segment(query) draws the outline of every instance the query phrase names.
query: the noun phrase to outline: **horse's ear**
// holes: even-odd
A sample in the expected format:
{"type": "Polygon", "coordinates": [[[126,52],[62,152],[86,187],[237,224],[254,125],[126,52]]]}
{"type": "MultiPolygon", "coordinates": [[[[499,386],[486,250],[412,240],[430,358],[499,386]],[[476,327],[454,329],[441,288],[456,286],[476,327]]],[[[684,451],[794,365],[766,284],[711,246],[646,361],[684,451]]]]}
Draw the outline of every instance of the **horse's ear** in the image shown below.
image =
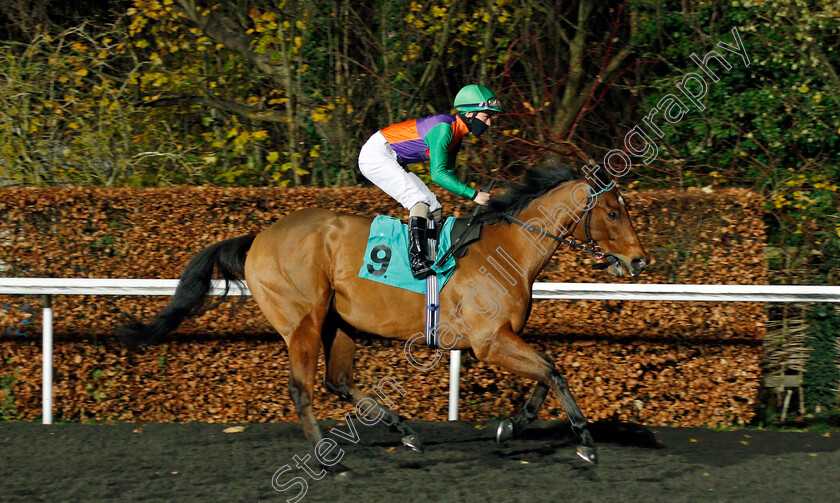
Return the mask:
{"type": "MultiPolygon", "coordinates": [[[[613,180],[612,176],[603,166],[599,166],[595,172],[595,176],[599,182],[602,186],[606,186],[610,184],[613,180]]],[[[593,167],[598,166],[596,162],[590,157],[588,160],[588,166],[593,167]]]]}

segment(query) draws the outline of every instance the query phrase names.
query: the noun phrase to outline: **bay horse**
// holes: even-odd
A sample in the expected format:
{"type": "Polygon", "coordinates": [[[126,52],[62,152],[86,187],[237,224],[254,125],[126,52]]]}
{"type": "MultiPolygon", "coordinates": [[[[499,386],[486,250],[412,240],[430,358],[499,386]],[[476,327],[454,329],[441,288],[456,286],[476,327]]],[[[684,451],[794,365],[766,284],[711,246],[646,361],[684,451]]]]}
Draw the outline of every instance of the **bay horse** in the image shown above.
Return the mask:
{"type": "MultiPolygon", "coordinates": [[[[324,348],[326,367],[324,382],[326,389],[355,405],[364,399],[369,411],[379,413],[384,423],[402,435],[404,445],[421,450],[421,440],[402,418],[354,385],[353,367],[356,335],[363,333],[407,341],[424,331],[425,295],[359,278],[372,219],[311,208],[290,213],[260,233],[217,242],[198,253],[184,269],[173,298],[149,324],[136,323],[119,327],[116,333],[129,348],[154,342],[200,310],[211,288],[214,269],[228,285],[244,279],[260,309],[286,342],[290,360],[289,390],[306,438],[313,447],[323,438],[313,412],[312,402],[320,345],[324,348]]],[[[638,275],[651,260],[636,235],[615,181],[601,175],[585,179],[566,167],[531,170],[523,184],[511,184],[505,193],[493,199],[475,215],[483,227],[480,239],[470,245],[439,297],[445,320],[449,311],[458,322],[460,336],[446,349],[470,349],[477,358],[537,382],[535,390],[515,418],[503,421],[496,432],[498,442],[512,438],[534,419],[549,390],[556,392],[579,441],[577,453],[585,461],[597,464],[597,452],[586,418],[572,396],[566,379],[550,358],[526,344],[520,336],[530,313],[532,284],[564,239],[588,243],[590,253],[596,244],[610,261],[607,271],[614,276],[638,275]],[[487,264],[494,265],[495,275],[488,273],[487,264]],[[487,310],[493,296],[493,313],[487,310]]],[[[325,469],[341,475],[348,468],[337,463],[325,469]]]]}

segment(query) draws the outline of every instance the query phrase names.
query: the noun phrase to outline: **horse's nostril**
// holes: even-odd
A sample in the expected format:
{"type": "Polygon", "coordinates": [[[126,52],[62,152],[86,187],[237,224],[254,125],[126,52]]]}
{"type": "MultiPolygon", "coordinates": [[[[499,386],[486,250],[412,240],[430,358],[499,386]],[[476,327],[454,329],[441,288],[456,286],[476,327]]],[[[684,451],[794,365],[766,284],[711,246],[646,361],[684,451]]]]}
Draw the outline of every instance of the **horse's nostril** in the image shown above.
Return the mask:
{"type": "Polygon", "coordinates": [[[643,259],[632,259],[631,264],[636,271],[640,271],[644,269],[646,265],[647,265],[645,260],[643,259]]]}

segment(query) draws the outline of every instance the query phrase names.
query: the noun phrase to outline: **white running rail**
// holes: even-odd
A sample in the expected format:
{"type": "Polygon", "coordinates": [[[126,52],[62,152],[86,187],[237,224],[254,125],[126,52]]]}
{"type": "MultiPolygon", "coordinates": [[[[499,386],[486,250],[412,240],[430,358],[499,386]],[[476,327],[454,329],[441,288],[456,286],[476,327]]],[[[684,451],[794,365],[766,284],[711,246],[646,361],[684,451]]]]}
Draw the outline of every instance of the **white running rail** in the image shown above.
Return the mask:
{"type": "MultiPolygon", "coordinates": [[[[603,283],[534,283],[531,296],[535,299],[587,299],[610,300],[686,301],[779,302],[840,302],[840,286],[792,285],[739,285],[603,283]]],[[[42,420],[44,424],[52,424],[52,386],[53,314],[51,303],[51,295],[120,295],[124,296],[147,295],[173,296],[179,280],[171,279],[102,279],[80,278],[0,278],[0,295],[42,295],[44,300],[42,344],[43,349],[42,420]]],[[[449,420],[457,420],[458,414],[457,384],[460,377],[460,350],[452,350],[450,354],[450,373],[449,420]]],[[[224,290],[222,281],[216,280],[210,295],[221,295],[224,290]]],[[[246,289],[242,293],[237,286],[232,286],[229,295],[250,294],[246,289]]]]}

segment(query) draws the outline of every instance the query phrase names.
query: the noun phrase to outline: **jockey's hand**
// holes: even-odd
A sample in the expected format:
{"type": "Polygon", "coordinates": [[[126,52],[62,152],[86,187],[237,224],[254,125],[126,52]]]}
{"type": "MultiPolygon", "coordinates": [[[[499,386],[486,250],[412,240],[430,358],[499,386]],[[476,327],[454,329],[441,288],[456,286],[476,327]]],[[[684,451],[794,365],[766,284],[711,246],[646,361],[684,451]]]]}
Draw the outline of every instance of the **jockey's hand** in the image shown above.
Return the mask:
{"type": "Polygon", "coordinates": [[[490,194],[486,192],[480,191],[479,191],[474,200],[477,204],[482,205],[486,205],[489,200],[490,196],[490,194]]]}

